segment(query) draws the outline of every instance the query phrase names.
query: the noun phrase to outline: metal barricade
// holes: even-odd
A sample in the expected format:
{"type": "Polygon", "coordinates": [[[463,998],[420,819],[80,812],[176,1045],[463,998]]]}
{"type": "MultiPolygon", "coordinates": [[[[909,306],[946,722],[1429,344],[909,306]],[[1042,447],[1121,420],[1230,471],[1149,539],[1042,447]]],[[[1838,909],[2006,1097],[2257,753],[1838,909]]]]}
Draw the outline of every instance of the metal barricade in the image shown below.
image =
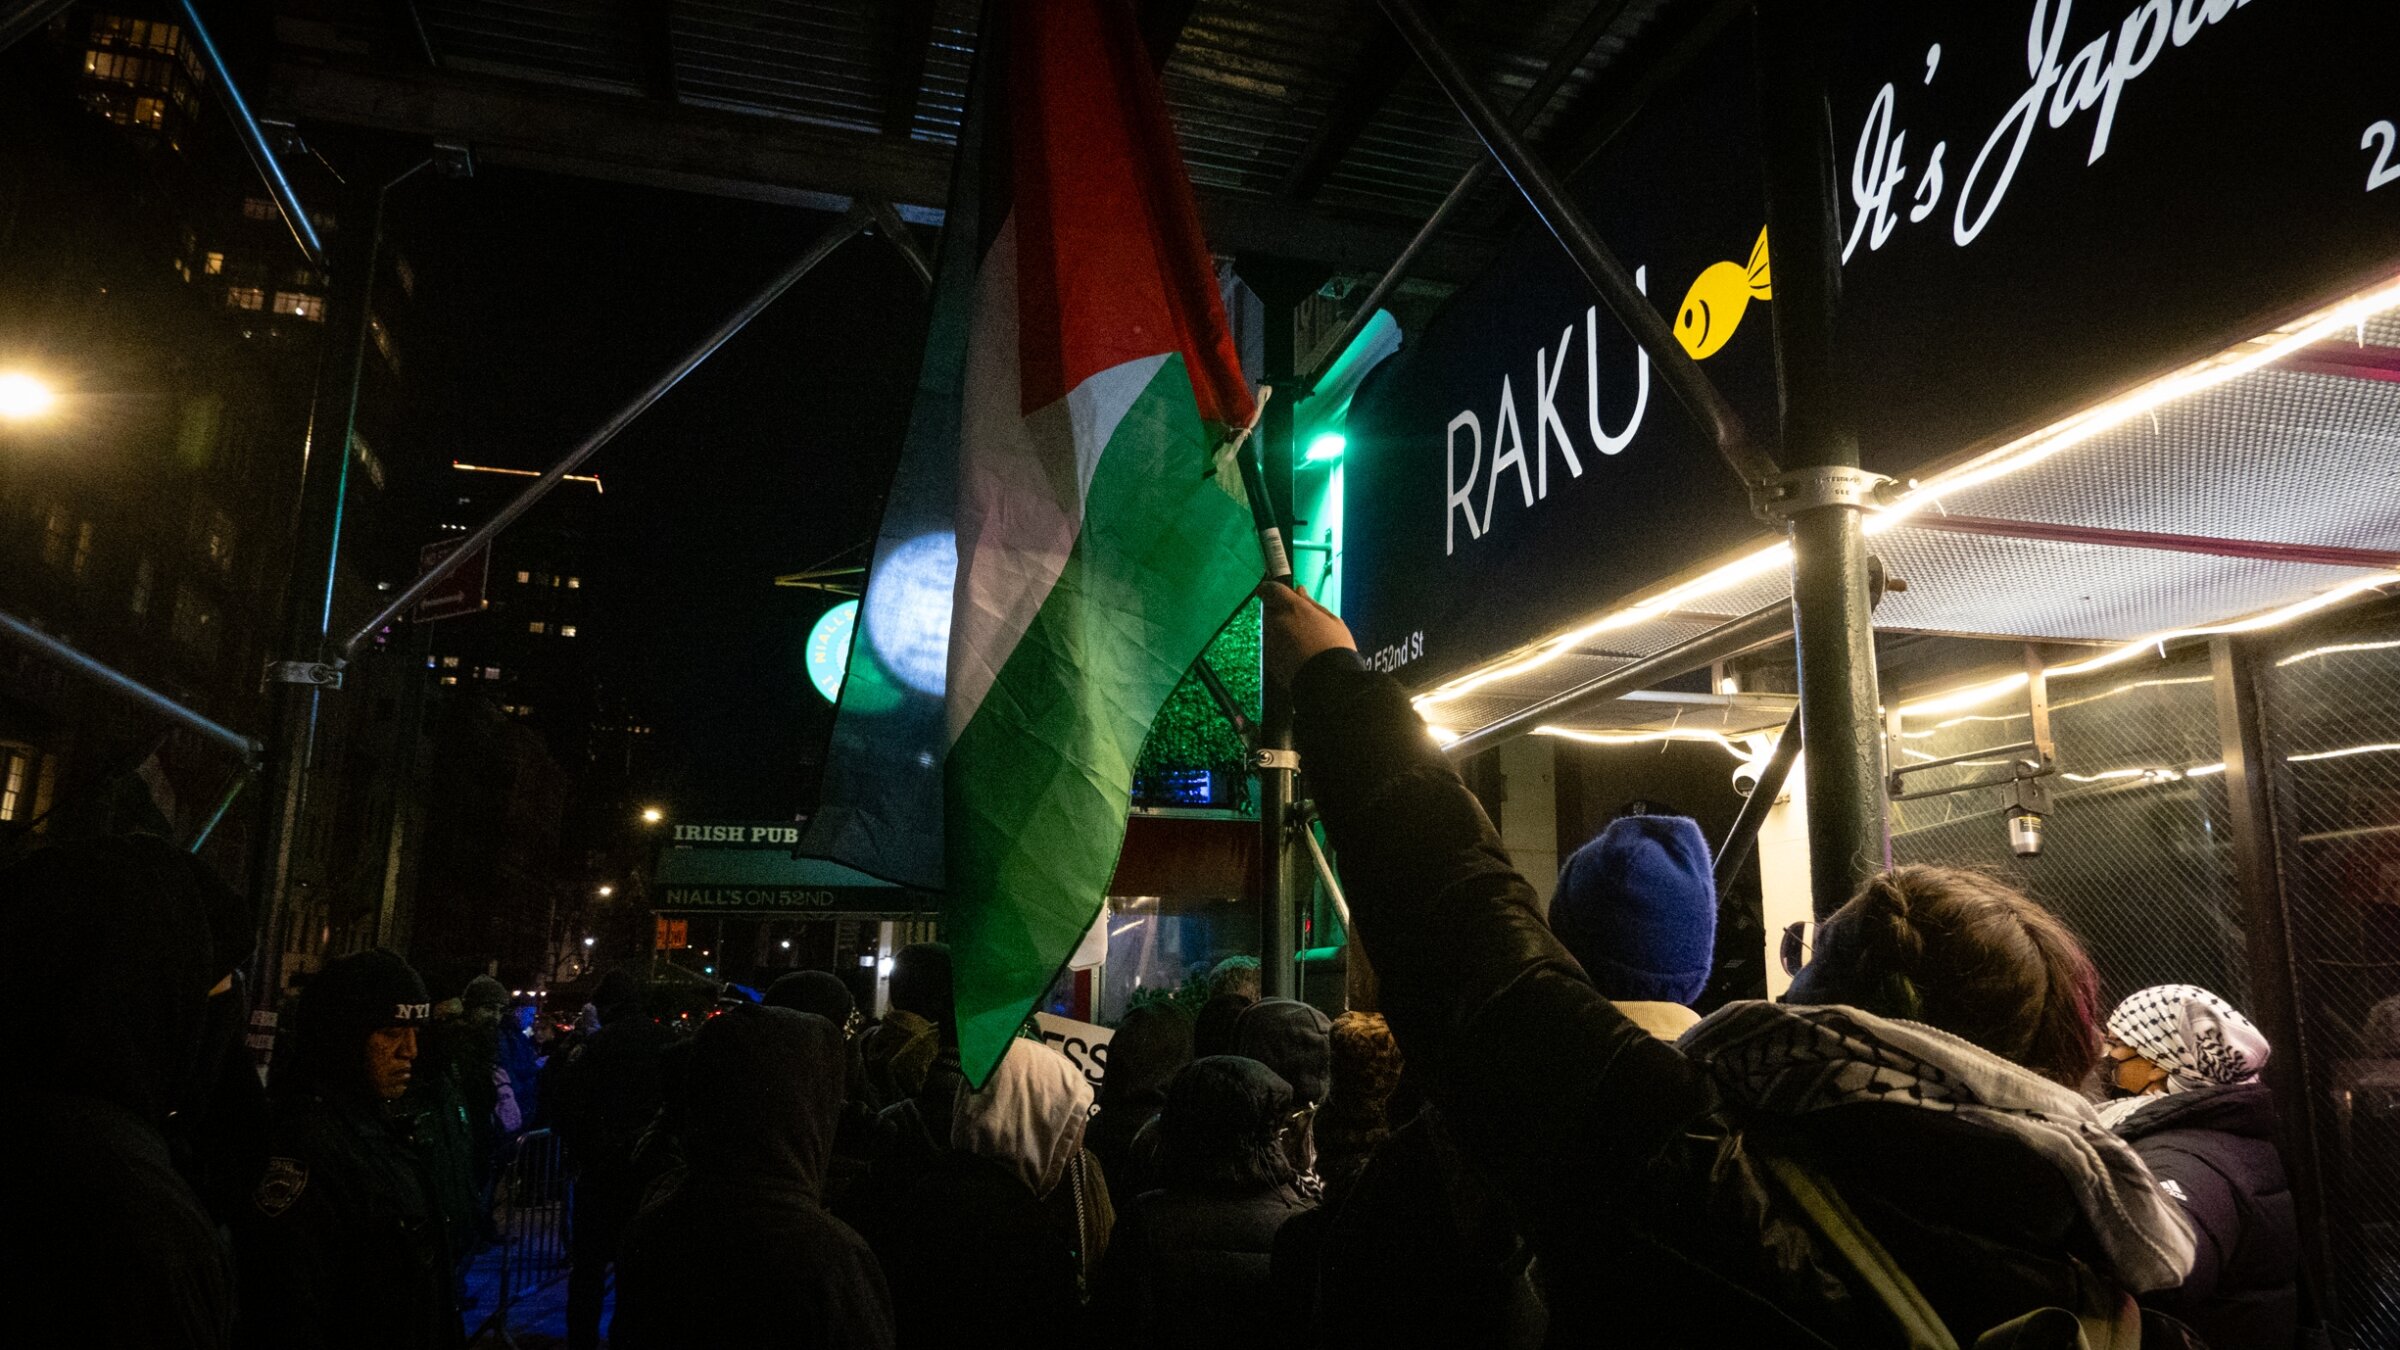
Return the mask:
{"type": "Polygon", "coordinates": [[[518,1138],[494,1191],[497,1278],[494,1305],[469,1342],[491,1341],[514,1348],[509,1322],[512,1310],[527,1297],[568,1274],[568,1190],[558,1138],[547,1128],[531,1131],[518,1138]]]}

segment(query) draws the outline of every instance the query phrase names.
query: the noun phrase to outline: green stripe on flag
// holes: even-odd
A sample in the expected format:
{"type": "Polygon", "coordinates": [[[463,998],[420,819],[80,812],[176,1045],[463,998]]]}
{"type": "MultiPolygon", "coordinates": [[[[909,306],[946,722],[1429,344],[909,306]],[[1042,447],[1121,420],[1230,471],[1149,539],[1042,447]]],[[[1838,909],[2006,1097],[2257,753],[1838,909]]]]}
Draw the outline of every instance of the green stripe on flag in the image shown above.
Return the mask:
{"type": "Polygon", "coordinates": [[[1200,421],[1183,359],[1170,355],[1117,426],[1098,463],[1085,500],[1083,526],[1063,571],[946,758],[948,893],[943,926],[952,950],[962,1063],[972,1081],[981,1082],[1098,915],[1124,839],[1135,760],[1160,707],[1213,635],[1259,583],[1262,567],[1247,503],[1207,471],[1219,439],[1200,421]]]}

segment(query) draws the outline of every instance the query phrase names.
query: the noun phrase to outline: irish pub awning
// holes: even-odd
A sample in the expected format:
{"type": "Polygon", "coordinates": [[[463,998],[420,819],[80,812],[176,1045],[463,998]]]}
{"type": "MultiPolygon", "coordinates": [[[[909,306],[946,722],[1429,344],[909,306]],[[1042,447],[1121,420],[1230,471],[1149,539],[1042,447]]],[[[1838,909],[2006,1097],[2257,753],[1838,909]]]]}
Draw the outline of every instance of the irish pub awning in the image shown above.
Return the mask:
{"type": "Polygon", "coordinates": [[[769,917],[873,919],[923,917],[936,911],[937,899],[931,894],[897,886],[828,860],[793,856],[799,829],[788,822],[711,822],[674,824],[670,842],[660,849],[652,884],[653,911],[662,914],[706,914],[769,917]]]}

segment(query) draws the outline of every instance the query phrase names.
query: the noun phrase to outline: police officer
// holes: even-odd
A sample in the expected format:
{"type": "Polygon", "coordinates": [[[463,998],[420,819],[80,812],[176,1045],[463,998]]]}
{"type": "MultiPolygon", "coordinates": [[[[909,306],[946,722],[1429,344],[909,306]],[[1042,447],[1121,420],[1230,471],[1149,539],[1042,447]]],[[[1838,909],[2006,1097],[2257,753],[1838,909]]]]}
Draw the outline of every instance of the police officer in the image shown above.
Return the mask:
{"type": "Polygon", "coordinates": [[[277,1064],[272,1085],[272,1147],[241,1233],[245,1340],[268,1347],[388,1347],[392,1350],[438,1350],[463,1343],[444,1221],[397,1102],[408,1089],[417,1055],[417,1033],[431,1015],[426,989],[412,968],[390,951],[372,950],[337,959],[311,979],[296,1008],[288,1056],[277,1064]]]}

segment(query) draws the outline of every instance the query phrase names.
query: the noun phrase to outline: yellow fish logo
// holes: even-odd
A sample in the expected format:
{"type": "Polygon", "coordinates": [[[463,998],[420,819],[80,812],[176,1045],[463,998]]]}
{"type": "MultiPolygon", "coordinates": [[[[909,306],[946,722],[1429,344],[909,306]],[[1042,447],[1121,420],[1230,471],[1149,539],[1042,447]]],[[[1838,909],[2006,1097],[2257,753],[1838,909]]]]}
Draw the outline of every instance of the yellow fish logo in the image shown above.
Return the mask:
{"type": "Polygon", "coordinates": [[[1706,359],[1722,349],[1732,339],[1750,302],[1772,300],[1766,229],[1762,228],[1746,267],[1730,260],[1710,264],[1693,282],[1681,304],[1674,334],[1693,359],[1706,359]]]}

